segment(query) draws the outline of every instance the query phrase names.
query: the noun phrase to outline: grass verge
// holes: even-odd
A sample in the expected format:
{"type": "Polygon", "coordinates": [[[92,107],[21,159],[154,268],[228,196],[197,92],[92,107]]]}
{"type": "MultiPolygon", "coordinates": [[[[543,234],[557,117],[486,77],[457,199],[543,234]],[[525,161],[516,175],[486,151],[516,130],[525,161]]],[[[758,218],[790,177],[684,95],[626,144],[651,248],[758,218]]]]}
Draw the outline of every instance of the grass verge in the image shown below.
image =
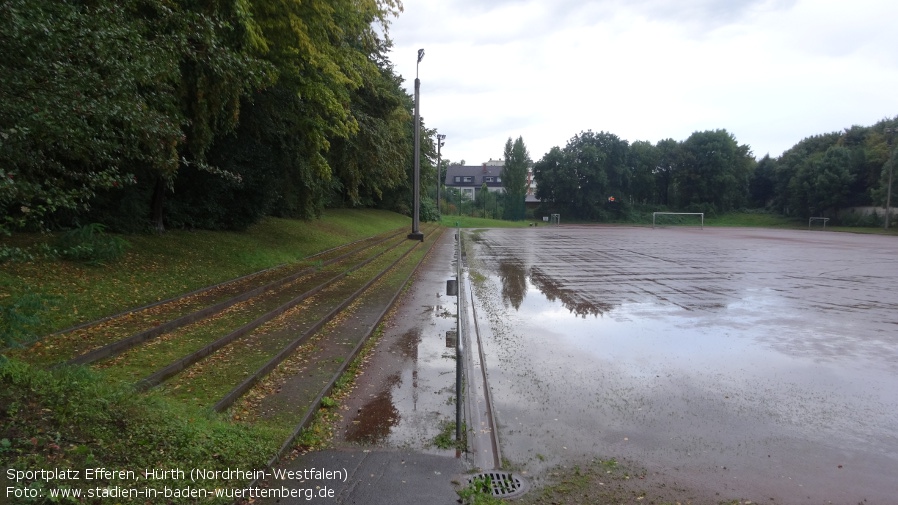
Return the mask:
{"type": "Polygon", "coordinates": [[[452,228],[458,227],[463,228],[513,228],[528,227],[534,220],[511,221],[454,215],[443,215],[441,218],[441,225],[452,228]]]}

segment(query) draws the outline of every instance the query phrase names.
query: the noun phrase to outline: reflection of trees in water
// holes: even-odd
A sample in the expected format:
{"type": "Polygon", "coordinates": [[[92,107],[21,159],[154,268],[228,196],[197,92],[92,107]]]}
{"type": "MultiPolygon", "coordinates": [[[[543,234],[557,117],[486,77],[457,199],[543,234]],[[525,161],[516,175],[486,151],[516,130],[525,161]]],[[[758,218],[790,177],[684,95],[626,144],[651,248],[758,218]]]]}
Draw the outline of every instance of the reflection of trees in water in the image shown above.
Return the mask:
{"type": "Polygon", "coordinates": [[[585,300],[577,293],[573,293],[567,289],[550,277],[534,267],[531,269],[530,276],[531,281],[536,285],[549,301],[554,301],[558,299],[562,302],[563,306],[579,316],[584,317],[587,315],[600,316],[614,308],[614,304],[585,300]]]}
{"type": "Polygon", "coordinates": [[[502,291],[503,301],[511,304],[515,310],[518,310],[523,301],[527,291],[527,286],[526,271],[521,263],[502,259],[500,262],[498,271],[502,286],[502,291]]]}

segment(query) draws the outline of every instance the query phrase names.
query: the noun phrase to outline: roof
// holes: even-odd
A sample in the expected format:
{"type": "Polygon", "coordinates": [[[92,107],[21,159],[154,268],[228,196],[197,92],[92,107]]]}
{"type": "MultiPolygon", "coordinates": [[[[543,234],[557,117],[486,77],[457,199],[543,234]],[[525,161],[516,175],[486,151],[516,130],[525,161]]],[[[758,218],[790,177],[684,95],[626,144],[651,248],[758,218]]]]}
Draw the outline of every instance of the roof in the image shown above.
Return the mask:
{"type": "MultiPolygon", "coordinates": [[[[468,166],[453,165],[448,167],[444,183],[448,186],[468,186],[479,187],[485,183],[484,177],[500,177],[503,167],[499,166],[486,166],[482,165],[468,166]],[[473,177],[473,182],[455,182],[455,177],[473,177]]],[[[486,182],[487,186],[492,187],[502,187],[502,183],[495,181],[490,182],[486,182]]]]}

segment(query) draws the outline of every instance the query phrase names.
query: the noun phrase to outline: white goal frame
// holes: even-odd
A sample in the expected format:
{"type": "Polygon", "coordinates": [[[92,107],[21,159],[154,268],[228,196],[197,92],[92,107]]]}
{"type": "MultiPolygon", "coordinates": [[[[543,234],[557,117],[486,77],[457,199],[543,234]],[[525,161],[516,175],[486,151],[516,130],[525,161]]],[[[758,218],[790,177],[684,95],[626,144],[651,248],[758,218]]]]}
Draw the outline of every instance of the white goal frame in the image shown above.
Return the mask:
{"type": "Polygon", "coordinates": [[[704,213],[697,213],[675,212],[653,212],[652,227],[654,230],[656,225],[655,220],[657,215],[696,215],[701,216],[701,229],[703,230],[704,213]]]}
{"type": "Polygon", "coordinates": [[[827,228],[826,227],[826,223],[828,222],[829,218],[823,217],[810,217],[809,219],[809,223],[808,228],[810,231],[812,221],[817,220],[821,220],[823,223],[823,229],[827,228]]]}
{"type": "Polygon", "coordinates": [[[560,225],[560,214],[555,213],[550,215],[550,225],[560,225]]]}

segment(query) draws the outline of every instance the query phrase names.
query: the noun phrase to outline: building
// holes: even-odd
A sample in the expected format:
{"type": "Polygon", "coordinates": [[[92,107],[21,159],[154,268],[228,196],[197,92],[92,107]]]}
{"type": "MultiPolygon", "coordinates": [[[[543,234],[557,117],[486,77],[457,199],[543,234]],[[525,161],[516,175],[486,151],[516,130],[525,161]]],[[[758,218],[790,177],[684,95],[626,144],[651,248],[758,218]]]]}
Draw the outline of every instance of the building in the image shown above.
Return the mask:
{"type": "MultiPolygon", "coordinates": [[[[474,200],[482,189],[484,183],[490,192],[504,192],[504,186],[502,185],[501,174],[504,164],[503,160],[490,160],[479,165],[469,166],[455,165],[447,167],[446,177],[444,183],[446,187],[459,190],[463,197],[474,200]]],[[[525,203],[529,206],[538,205],[539,201],[535,196],[536,186],[531,165],[528,169],[527,179],[528,185],[525,203]]]]}

